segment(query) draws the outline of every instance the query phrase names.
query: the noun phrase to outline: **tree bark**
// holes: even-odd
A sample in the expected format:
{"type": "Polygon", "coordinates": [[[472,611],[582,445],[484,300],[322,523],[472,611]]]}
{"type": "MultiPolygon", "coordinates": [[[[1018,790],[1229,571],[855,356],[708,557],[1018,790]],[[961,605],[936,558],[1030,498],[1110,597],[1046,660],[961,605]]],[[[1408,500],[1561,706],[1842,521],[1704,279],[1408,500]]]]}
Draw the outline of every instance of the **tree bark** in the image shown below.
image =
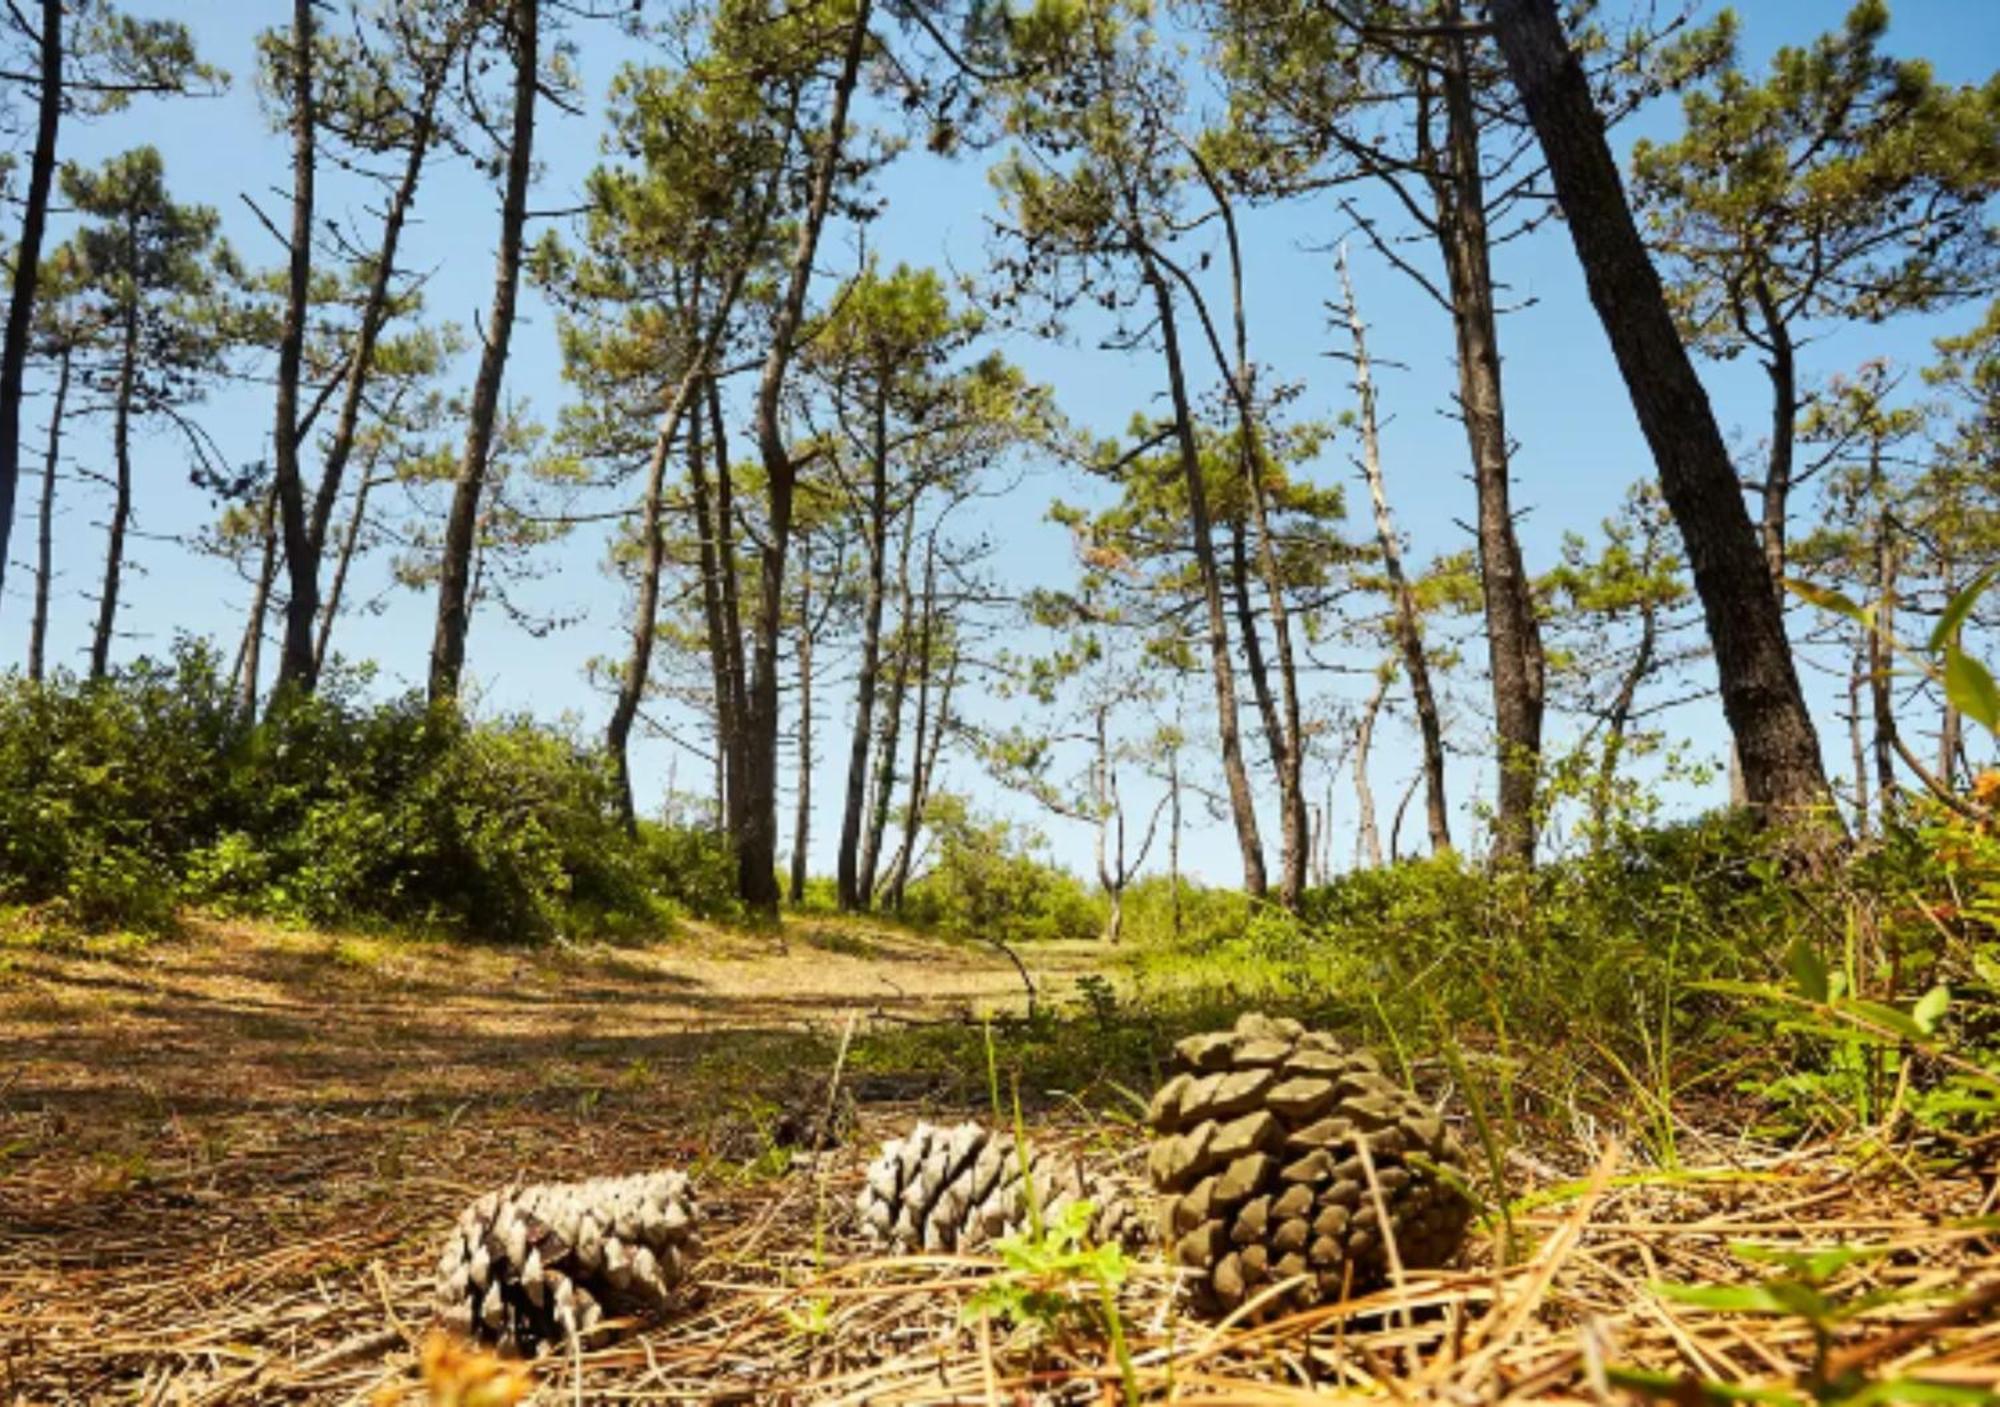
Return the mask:
{"type": "Polygon", "coordinates": [[[950,715],[951,698],[955,689],[959,660],[955,650],[946,667],[935,711],[930,711],[924,697],[919,700],[919,744],[913,747],[913,760],[916,770],[912,778],[904,833],[891,867],[885,894],[891,912],[900,913],[915,856],[916,839],[922,830],[950,715]],[[930,719],[928,744],[922,743],[926,718],[930,719]]]}
{"type": "MultiPolygon", "coordinates": [[[[934,529],[927,543],[921,621],[917,653],[918,683],[917,707],[903,831],[896,854],[892,860],[883,890],[887,906],[892,912],[900,910],[910,867],[914,857],[915,838],[921,826],[929,770],[935,759],[936,743],[932,733],[931,697],[936,625],[936,538],[934,529]]],[[[936,721],[936,738],[943,737],[942,713],[936,721]]]]}
{"type": "Polygon", "coordinates": [[[1771,578],[1783,607],[1783,581],[1787,566],[1789,501],[1795,469],[1795,446],[1799,406],[1795,352],[1791,333],[1761,275],[1755,281],[1753,292],[1766,328],[1768,357],[1764,364],[1772,389],[1772,435],[1765,479],[1760,492],[1760,536],[1771,578]]]}
{"type": "Polygon", "coordinates": [[[1375,725],[1386,698],[1391,676],[1385,669],[1378,676],[1377,686],[1366,701],[1357,732],[1353,765],[1357,804],[1357,853],[1371,868],[1381,868],[1385,861],[1369,773],[1369,766],[1375,725]]]}
{"type": "Polygon", "coordinates": [[[1173,407],[1174,424],[1188,497],[1191,535],[1206,611],[1211,674],[1216,700],[1220,755],[1241,855],[1245,891],[1253,898],[1264,898],[1268,886],[1255,807],[1242,752],[1237,694],[1221,582],[1214,551],[1213,527],[1187,390],[1172,296],[1163,275],[1151,259],[1142,255],[1143,277],[1154,295],[1173,407]]]}
{"type": "Polygon", "coordinates": [[[313,676],[316,682],[323,673],[329,652],[331,634],[343,599],[345,586],[366,520],[366,507],[372,488],[379,482],[365,472],[358,485],[336,557],[334,572],[321,611],[314,651],[313,676]]]}
{"type": "Polygon", "coordinates": [[[310,295],[316,171],[316,118],[313,89],[315,38],[313,0],[294,0],[290,61],[293,189],[287,256],[285,309],[279,347],[273,434],[274,484],[293,609],[287,611],[278,680],[280,690],[289,684],[309,689],[312,670],[314,613],[317,609],[317,559],[309,544],[310,533],[300,465],[302,430],[299,402],[310,295]],[[312,610],[303,616],[295,608],[302,592],[312,610]]]}
{"type": "Polygon", "coordinates": [[[859,886],[858,852],[862,833],[870,745],[874,732],[876,696],[880,670],[881,628],[886,590],[888,514],[887,451],[887,393],[884,385],[874,412],[866,541],[868,576],[857,670],[855,714],[851,739],[836,871],[837,899],[843,912],[864,906],[866,896],[859,886]]]}
{"type": "Polygon", "coordinates": [[[868,801],[868,819],[857,860],[857,887],[864,900],[872,900],[895,784],[903,709],[913,662],[912,642],[917,609],[910,585],[909,556],[914,534],[914,522],[906,519],[899,549],[898,568],[899,590],[899,620],[896,658],[881,716],[882,735],[876,746],[876,767],[868,801]]]}
{"type": "Polygon", "coordinates": [[[137,376],[137,313],[126,312],[120,370],[114,409],[114,506],[108,529],[106,561],[90,658],[89,678],[96,681],[107,676],[121,586],[126,534],[131,511],[132,471],[130,448],[130,423],[137,376]]]}
{"type": "Polygon", "coordinates": [[[539,77],[539,0],[513,0],[511,11],[515,68],[512,112],[494,292],[469,411],[466,441],[448,516],[440,570],[438,607],[430,667],[429,694],[432,703],[456,700],[460,687],[472,599],[472,566],[482,493],[487,479],[517,303],[539,77]]]}
{"type": "MultiPolygon", "coordinates": [[[[1238,418],[1241,478],[1256,538],[1258,568],[1266,593],[1279,679],[1281,715],[1272,707],[1253,620],[1245,615],[1246,648],[1272,748],[1280,795],[1281,821],[1280,904],[1295,911],[1305,887],[1310,829],[1303,783],[1304,737],[1295,654],[1283,578],[1268,509],[1263,452],[1255,405],[1254,366],[1249,358],[1243,253],[1232,199],[1205,160],[1191,147],[1192,158],[1221,215],[1229,261],[1234,351],[1233,365],[1216,349],[1238,418]]],[[[1207,327],[1209,324],[1195,283],[1186,284],[1207,327]]]]}
{"type": "Polygon", "coordinates": [[[72,375],[73,352],[67,345],[59,353],[57,384],[48,429],[38,515],[36,580],[28,652],[28,675],[31,681],[41,682],[45,675],[47,630],[53,572],[53,519],[62,427],[72,375]]]}
{"type": "Polygon", "coordinates": [[[1848,731],[1854,782],[1855,833],[1865,837],[1870,833],[1871,812],[1867,749],[1864,741],[1862,695],[1870,675],[1870,663],[1874,640],[1872,632],[1861,630],[1857,632],[1848,681],[1848,731]]]}
{"type": "Polygon", "coordinates": [[[274,488],[265,494],[260,520],[262,543],[261,557],[235,673],[238,708],[245,721],[254,721],[257,710],[263,637],[271,593],[280,561],[276,492],[274,488]]]}
{"type": "Polygon", "coordinates": [[[1724,708],[1741,756],[1749,801],[1768,815],[1798,815],[1825,807],[1830,800],[1813,723],[1806,708],[1769,569],[1752,527],[1730,456],[1631,213],[1585,73],[1564,35],[1553,0],[1491,0],[1499,45],[1544,154],[1595,305],[1659,469],[1665,497],[1681,532],[1715,656],[1724,708]]]}
{"type": "Polygon", "coordinates": [[[798,469],[784,439],[780,404],[803,316],[816,253],[837,181],[851,103],[867,39],[872,0],[859,0],[835,83],[823,145],[816,157],[806,209],[788,265],[784,294],[776,310],[756,398],[756,435],[765,472],[768,514],[759,565],[759,589],[741,759],[741,810],[735,830],[739,898],[754,911],[775,916],[779,900],[776,870],[777,821],[778,649],[783,617],[783,589],[798,469]]]}
{"type": "Polygon", "coordinates": [[[1880,439],[1871,446],[1870,479],[1877,506],[1874,549],[1875,599],[1874,629],[1870,633],[1870,693],[1878,812],[1885,832],[1894,818],[1897,799],[1896,751],[1897,733],[1894,696],[1894,658],[1887,642],[1894,639],[1900,556],[1887,503],[1880,439]]]}
{"type": "MultiPolygon", "coordinates": [[[[636,835],[637,821],[629,767],[629,738],[648,681],[657,625],[660,580],[665,557],[665,537],[663,528],[665,472],[681,420],[690,401],[698,396],[704,373],[699,364],[684,373],[657,430],[648,465],[641,524],[642,560],[632,628],[632,642],[606,730],[606,750],[612,761],[622,818],[628,832],[636,835]]],[[[688,453],[696,461],[702,455],[699,440],[701,419],[695,416],[688,453]]]]}
{"type": "Polygon", "coordinates": [[[36,134],[30,162],[20,236],[13,253],[13,270],[4,345],[0,347],[0,590],[4,584],[20,471],[21,411],[47,215],[54,173],[63,97],[62,0],[42,0],[38,51],[39,79],[36,134]]]}
{"type": "Polygon", "coordinates": [[[801,545],[799,615],[796,647],[798,676],[797,790],[789,880],[789,902],[796,907],[804,902],[807,879],[809,835],[811,812],[811,775],[813,763],[812,708],[813,627],[811,617],[812,562],[809,539],[801,545]]]}
{"type": "MultiPolygon", "coordinates": [[[[1493,855],[1497,863],[1531,865],[1536,841],[1535,803],[1545,705],[1545,670],[1532,586],[1524,568],[1511,510],[1510,468],[1476,110],[1464,36],[1454,35],[1444,40],[1441,73],[1447,131],[1444,169],[1431,168],[1439,239],[1446,267],[1457,347],[1460,410],[1471,454],[1477,501],[1477,534],[1499,761],[1493,855]]],[[[1458,0],[1446,4],[1447,20],[1458,21],[1458,0]]]]}
{"type": "Polygon", "coordinates": [[[1420,732],[1429,838],[1432,853],[1441,854],[1452,850],[1441,725],[1415,594],[1405,573],[1400,542],[1390,509],[1380,451],[1378,414],[1364,324],[1360,315],[1343,248],[1337,259],[1356,372],[1363,469],[1373,507],[1377,539],[1391,593],[1394,636],[1409,683],[1420,732]]]}

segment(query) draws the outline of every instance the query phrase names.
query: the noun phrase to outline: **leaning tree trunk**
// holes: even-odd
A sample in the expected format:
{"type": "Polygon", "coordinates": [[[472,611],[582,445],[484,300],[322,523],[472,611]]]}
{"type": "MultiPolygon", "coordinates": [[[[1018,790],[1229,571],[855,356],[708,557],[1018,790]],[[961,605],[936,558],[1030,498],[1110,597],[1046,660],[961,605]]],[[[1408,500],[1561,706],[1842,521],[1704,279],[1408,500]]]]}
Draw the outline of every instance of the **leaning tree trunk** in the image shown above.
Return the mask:
{"type": "Polygon", "coordinates": [[[741,809],[736,830],[738,897],[753,911],[775,915],[779,900],[776,867],[779,642],[783,623],[783,591],[798,469],[786,443],[781,422],[781,401],[802,321],[816,253],[841,167],[849,110],[866,46],[871,10],[870,0],[859,0],[835,84],[827,126],[814,166],[808,201],[788,263],[784,293],[775,313],[756,398],[756,434],[765,472],[768,518],[759,559],[759,584],[750,675],[740,759],[741,809]]]}
{"type": "Polygon", "coordinates": [[[1441,725],[1416,599],[1404,568],[1400,542],[1390,510],[1380,449],[1378,415],[1365,330],[1342,248],[1337,259],[1356,372],[1363,471],[1371,495],[1377,538],[1392,599],[1393,633],[1410,686],[1421,742],[1429,840],[1433,854],[1443,854],[1452,850],[1441,725]]]}
{"type": "Polygon", "coordinates": [[[1749,800],[1767,814],[1790,816],[1824,809],[1830,799],[1816,735],[1801,689],[1770,572],[1754,532],[1731,458],[1635,223],[1584,69],[1564,36],[1554,0],[1490,0],[1499,45],[1542,149],[1590,290],[1659,470],[1665,498],[1680,528],[1714,652],[1724,709],[1739,750],[1749,800]]]}
{"type": "Polygon", "coordinates": [[[1243,756],[1236,686],[1219,568],[1214,557],[1213,528],[1186,384],[1171,293],[1160,271],[1147,258],[1143,274],[1154,295],[1169,382],[1175,429],[1187,492],[1191,534],[1206,615],[1211,677],[1216,698],[1219,750],[1243,867],[1245,891],[1253,898],[1264,898],[1268,887],[1254,800],[1243,756]]]}
{"type": "Polygon", "coordinates": [[[539,0],[513,0],[511,15],[515,56],[513,103],[493,301],[484,330],[484,344],[469,409],[466,441],[448,514],[440,568],[437,616],[430,664],[429,695],[433,703],[455,700],[460,688],[472,600],[473,561],[480,511],[500,409],[502,385],[516,311],[539,79],[539,0]]]}
{"type": "Polygon", "coordinates": [[[119,601],[127,531],[132,503],[132,470],[130,450],[130,423],[137,376],[137,316],[128,310],[125,320],[122,356],[114,409],[114,504],[107,535],[106,561],[99,601],[99,611],[91,648],[89,676],[93,681],[106,677],[119,601]]]}
{"type": "Polygon", "coordinates": [[[48,430],[38,513],[36,580],[28,655],[28,674],[32,681],[40,682],[45,676],[46,639],[53,572],[53,519],[62,427],[72,375],[73,351],[66,345],[59,354],[58,378],[48,430]]]}
{"type": "Polygon", "coordinates": [[[0,589],[4,582],[20,469],[21,408],[50,193],[56,166],[56,151],[63,97],[62,0],[42,0],[38,51],[39,77],[36,130],[19,239],[13,252],[13,270],[4,344],[0,346],[0,589]]]}
{"type": "MultiPolygon", "coordinates": [[[[1535,804],[1545,702],[1544,660],[1532,589],[1522,559],[1511,506],[1509,455],[1476,110],[1464,37],[1453,36],[1444,41],[1442,75],[1447,137],[1444,170],[1434,178],[1439,233],[1451,298],[1457,349],[1460,411],[1473,462],[1477,507],[1477,536],[1499,757],[1493,859],[1504,864],[1532,864],[1536,838],[1535,804]]],[[[1455,22],[1456,0],[1445,12],[1455,22]]]]}
{"type": "Polygon", "coordinates": [[[314,615],[317,609],[317,559],[309,544],[310,531],[300,465],[301,427],[300,396],[311,289],[316,163],[313,79],[316,44],[313,0],[294,0],[290,63],[293,186],[285,284],[286,300],[279,345],[273,433],[274,484],[291,596],[281,650],[278,687],[311,688],[314,615]],[[310,610],[302,615],[297,608],[302,595],[310,610]]]}

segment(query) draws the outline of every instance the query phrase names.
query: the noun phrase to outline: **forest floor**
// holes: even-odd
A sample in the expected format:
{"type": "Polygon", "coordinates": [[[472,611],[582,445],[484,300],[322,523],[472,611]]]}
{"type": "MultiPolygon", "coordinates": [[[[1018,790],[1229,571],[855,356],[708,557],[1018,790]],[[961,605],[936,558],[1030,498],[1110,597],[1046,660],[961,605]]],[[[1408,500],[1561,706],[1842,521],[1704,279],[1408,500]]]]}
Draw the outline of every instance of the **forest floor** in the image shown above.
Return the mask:
{"type": "MultiPolygon", "coordinates": [[[[860,1126],[846,1145],[817,1160],[772,1156],[768,1121],[788,1103],[818,1104],[849,1021],[876,1034],[967,1025],[1023,1006],[1021,976],[1001,953],[862,926],[799,920],[772,934],[694,930],[672,945],[509,950],[196,923],[181,937],[119,952],[0,947],[0,1403],[424,1402],[417,1380],[435,1248],[466,1201],[508,1180],[691,1167],[702,1188],[710,1258],[683,1312],[638,1336],[538,1366],[534,1402],[1287,1403],[1350,1395],[1405,1402],[1610,1401],[1628,1393],[1688,1402],[1765,1399],[1991,1401],[2000,1378],[2000,1187],[1989,1168],[1919,1169],[1910,1155],[1831,1143],[1785,1148],[1758,1142],[1721,1111],[1690,1117],[1669,1160],[1589,1119],[1553,1120],[1506,1153],[1516,1186],[1513,1256],[1482,1236],[1458,1270],[1415,1274],[1369,1300],[1221,1331],[1182,1317],[1166,1267],[1136,1263],[1119,1297],[1129,1363],[1092,1335],[1025,1348],[1001,1327],[963,1321],[963,1301],[994,1263],[973,1258],[879,1258],[857,1242],[844,1212],[875,1142],[922,1116],[956,1119],[984,1112],[927,1074],[857,1057],[847,1063],[860,1126]],[[1748,1306],[1753,1286],[1808,1277],[1828,1306],[1821,1323],[1748,1306]],[[1839,1243],[1861,1252],[1811,1266],[1732,1253],[1743,1240],[1800,1252],[1839,1243]],[[1661,1280],[1728,1290],[1737,1313],[1654,1292],[1661,1280]]],[[[1114,1176],[1135,1184],[1140,1145],[1130,1123],[1057,1102],[1037,1106],[1036,1137],[1087,1141],[1114,1176]]],[[[1088,945],[1024,953],[1043,996],[1067,996],[1102,964],[1088,945]]],[[[492,1365],[431,1359],[434,1375],[476,1377],[492,1365]]]]}

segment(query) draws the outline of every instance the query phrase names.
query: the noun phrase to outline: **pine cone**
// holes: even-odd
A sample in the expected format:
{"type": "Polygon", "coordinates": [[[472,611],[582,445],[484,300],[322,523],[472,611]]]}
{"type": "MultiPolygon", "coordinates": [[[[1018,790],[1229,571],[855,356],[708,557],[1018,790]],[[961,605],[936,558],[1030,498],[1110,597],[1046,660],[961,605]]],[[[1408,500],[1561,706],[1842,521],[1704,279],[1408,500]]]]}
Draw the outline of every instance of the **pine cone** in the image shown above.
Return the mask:
{"type": "Polygon", "coordinates": [[[1464,1180],[1464,1152],[1443,1121],[1383,1073],[1374,1057],[1290,1021],[1249,1014],[1230,1031],[1188,1037],[1175,1048],[1183,1069],[1156,1093],[1147,1116],[1157,1135],[1148,1159],[1153,1185],[1166,1195],[1160,1229],[1172,1261],[1199,1274],[1197,1306],[1214,1313],[1231,1311],[1267,1284],[1311,1275],[1291,1297],[1297,1305],[1325,1302],[1381,1284],[1391,1271],[1387,1248],[1359,1147],[1365,1140],[1399,1258],[1406,1270],[1436,1266],[1449,1260],[1461,1246],[1472,1208],[1451,1179],[1464,1180]]]}
{"type": "MultiPolygon", "coordinates": [[[[921,1122],[904,1137],[887,1141],[869,1171],[857,1205],[865,1233],[872,1242],[905,1250],[964,1251],[1028,1226],[1030,1212],[1020,1150],[1013,1136],[968,1121],[948,1129],[921,1122]]],[[[1098,1244],[1138,1245],[1145,1225],[1130,1200],[1107,1179],[1086,1169],[1077,1158],[1029,1145],[1028,1165],[1038,1204],[1045,1218],[1086,1199],[1094,1209],[1090,1238],[1098,1244]]]]}
{"type": "Polygon", "coordinates": [[[662,1308],[699,1249],[696,1205],[686,1178],[675,1171],[561,1184],[511,1186],[482,1196],[465,1211],[437,1264],[436,1297],[439,1314],[450,1328],[525,1355],[591,1332],[605,1316],[646,1315],[662,1308]]]}

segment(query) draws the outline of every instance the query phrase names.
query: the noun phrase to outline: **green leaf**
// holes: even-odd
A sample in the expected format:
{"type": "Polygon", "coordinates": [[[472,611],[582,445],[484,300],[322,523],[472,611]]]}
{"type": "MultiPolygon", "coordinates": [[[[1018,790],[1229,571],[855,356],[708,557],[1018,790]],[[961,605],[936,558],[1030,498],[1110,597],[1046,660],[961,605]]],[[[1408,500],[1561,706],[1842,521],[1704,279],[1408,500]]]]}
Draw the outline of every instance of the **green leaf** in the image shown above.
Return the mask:
{"type": "Polygon", "coordinates": [[[1809,939],[1801,935],[1792,944],[1788,954],[1788,963],[1800,994],[1811,1001],[1823,1003],[1827,1000],[1829,992],[1827,968],[1809,939]]]}
{"type": "Polygon", "coordinates": [[[1792,1305],[1767,1285],[1689,1285],[1666,1282],[1652,1282],[1649,1287],[1657,1295],[1689,1306],[1723,1312],[1778,1314],[1795,1313],[1792,1305]]]}
{"type": "Polygon", "coordinates": [[[1843,616],[1873,630],[1872,612],[1859,606],[1838,590],[1801,579],[1786,578],[1783,583],[1785,588],[1806,602],[1826,611],[1843,616]]]}
{"type": "Polygon", "coordinates": [[[1993,1394],[1978,1385],[1942,1383],[1905,1378],[1895,1378],[1868,1383],[1852,1394],[1841,1399],[1847,1407],[1870,1407],[1879,1403],[1993,1404],[1993,1394]]]}
{"type": "Polygon", "coordinates": [[[1940,983],[1929,990],[1913,1007],[1911,1015],[1917,1026],[1927,1035],[1935,1032],[1950,1004],[1950,994],[1947,985],[1940,983]]]}
{"type": "Polygon", "coordinates": [[[1882,1003],[1855,998],[1841,1004],[1838,1009],[1842,1015],[1850,1015],[1873,1026],[1893,1032],[1908,1039],[1920,1041],[1928,1034],[1908,1013],[1882,1003]]]}
{"type": "Polygon", "coordinates": [[[1954,648],[1946,650],[1943,680],[1946,696],[1964,715],[1977,721],[1990,732],[2000,733],[2000,688],[1984,665],[1963,651],[1954,648]]]}
{"type": "Polygon", "coordinates": [[[1954,644],[1959,629],[1976,605],[1979,598],[1991,585],[1996,575],[2000,573],[2000,562],[1982,571],[1962,590],[1949,601],[1941,613],[1928,641],[1928,650],[1933,654],[1942,652],[1954,644]]]}

